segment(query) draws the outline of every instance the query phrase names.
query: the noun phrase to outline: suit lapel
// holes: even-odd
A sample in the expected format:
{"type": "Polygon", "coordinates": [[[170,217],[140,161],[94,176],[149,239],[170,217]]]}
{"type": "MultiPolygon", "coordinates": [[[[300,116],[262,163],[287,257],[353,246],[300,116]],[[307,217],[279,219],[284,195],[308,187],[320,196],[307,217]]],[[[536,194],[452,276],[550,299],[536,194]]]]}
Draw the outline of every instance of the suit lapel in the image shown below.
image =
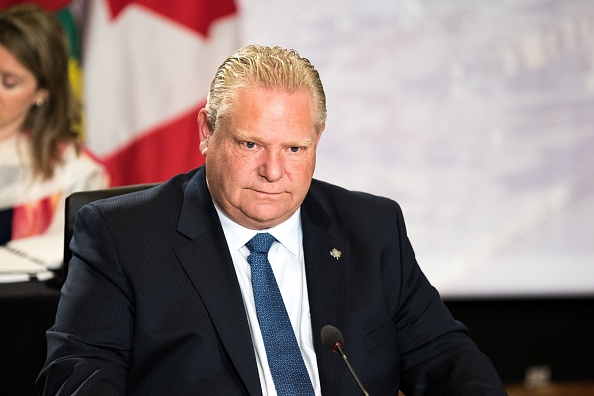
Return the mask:
{"type": "Polygon", "coordinates": [[[323,345],[320,337],[321,329],[326,325],[336,326],[347,339],[348,335],[347,320],[349,295],[349,241],[333,228],[332,220],[310,192],[302,206],[302,220],[305,262],[314,346],[316,353],[321,384],[323,394],[332,394],[341,389],[342,377],[344,370],[342,358],[323,345]]]}
{"type": "Polygon", "coordinates": [[[206,186],[203,167],[192,179],[185,189],[183,206],[178,227],[179,232],[190,238],[188,242],[176,248],[175,252],[181,264],[203,300],[221,340],[237,371],[244,382],[251,395],[262,395],[257,367],[253,350],[252,342],[241,293],[232,261],[219,220],[206,186]]]}

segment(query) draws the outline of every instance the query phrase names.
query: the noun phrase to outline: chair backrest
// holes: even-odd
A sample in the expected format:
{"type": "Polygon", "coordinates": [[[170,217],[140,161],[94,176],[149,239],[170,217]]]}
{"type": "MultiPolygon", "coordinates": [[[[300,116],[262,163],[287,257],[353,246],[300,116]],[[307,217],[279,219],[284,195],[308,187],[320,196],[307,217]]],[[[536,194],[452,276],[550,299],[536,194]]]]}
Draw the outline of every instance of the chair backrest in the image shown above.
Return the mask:
{"type": "Polygon", "coordinates": [[[63,279],[66,279],[68,268],[68,264],[72,256],[69,246],[69,244],[74,232],[74,225],[76,216],[79,210],[86,204],[97,200],[125,194],[150,188],[159,184],[155,183],[153,184],[140,184],[94,190],[74,192],[67,197],[65,203],[65,219],[64,238],[63,271],[63,279]]]}

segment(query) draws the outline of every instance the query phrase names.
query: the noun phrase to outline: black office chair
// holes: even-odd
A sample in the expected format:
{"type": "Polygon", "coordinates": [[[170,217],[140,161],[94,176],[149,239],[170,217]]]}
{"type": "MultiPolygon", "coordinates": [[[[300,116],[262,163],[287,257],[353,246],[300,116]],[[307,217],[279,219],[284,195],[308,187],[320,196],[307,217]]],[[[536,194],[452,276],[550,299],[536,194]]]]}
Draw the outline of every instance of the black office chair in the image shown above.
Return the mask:
{"type": "Polygon", "coordinates": [[[140,184],[117,187],[95,190],[74,192],[66,198],[65,205],[65,217],[64,240],[63,267],[62,275],[64,280],[66,279],[69,261],[73,257],[69,247],[70,241],[74,232],[74,224],[77,213],[86,204],[97,200],[143,190],[156,186],[159,183],[151,184],[140,184]]]}

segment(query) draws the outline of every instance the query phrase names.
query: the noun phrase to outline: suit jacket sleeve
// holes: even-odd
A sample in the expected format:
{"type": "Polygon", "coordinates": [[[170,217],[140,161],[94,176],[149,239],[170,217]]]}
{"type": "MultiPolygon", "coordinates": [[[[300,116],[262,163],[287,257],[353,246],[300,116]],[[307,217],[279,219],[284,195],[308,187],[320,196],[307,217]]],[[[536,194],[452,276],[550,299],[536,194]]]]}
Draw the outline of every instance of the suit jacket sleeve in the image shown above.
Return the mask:
{"type": "Polygon", "coordinates": [[[403,217],[400,207],[394,202],[400,250],[401,271],[395,279],[402,279],[398,286],[402,294],[393,300],[398,302],[395,313],[395,320],[399,334],[399,342],[398,346],[401,358],[401,388],[406,395],[454,395],[458,396],[497,395],[505,395],[506,393],[491,362],[477,347],[471,339],[465,326],[454,320],[442,301],[438,293],[425,277],[416,261],[412,247],[407,236],[403,217]]]}
{"type": "Polygon", "coordinates": [[[127,369],[131,356],[131,340],[133,331],[134,297],[119,266],[114,247],[100,213],[94,206],[88,205],[82,209],[76,221],[77,234],[71,246],[74,256],[69,267],[69,273],[64,285],[54,326],[47,332],[48,348],[48,359],[38,381],[39,391],[49,395],[95,394],[99,395],[124,395],[126,390],[126,381],[127,369]]]}

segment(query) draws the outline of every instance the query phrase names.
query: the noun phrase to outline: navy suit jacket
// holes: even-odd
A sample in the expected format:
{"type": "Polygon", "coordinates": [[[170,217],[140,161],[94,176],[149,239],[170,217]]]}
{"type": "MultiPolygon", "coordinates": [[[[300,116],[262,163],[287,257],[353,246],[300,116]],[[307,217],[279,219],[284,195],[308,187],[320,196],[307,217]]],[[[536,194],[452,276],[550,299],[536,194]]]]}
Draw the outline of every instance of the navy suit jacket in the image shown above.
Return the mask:
{"type": "MultiPolygon", "coordinates": [[[[205,181],[203,167],[148,190],[92,203],[80,210],[70,246],[73,254],[54,325],[47,333],[48,358],[36,385],[47,395],[262,395],[258,372],[243,301],[226,240],[205,181]]],[[[408,395],[502,395],[506,394],[491,363],[468,337],[465,326],[454,320],[416,263],[399,206],[393,200],[346,190],[314,179],[302,206],[303,243],[312,328],[323,395],[358,395],[362,394],[340,356],[323,346],[319,334],[324,325],[331,324],[343,332],[348,359],[371,395],[397,395],[399,387],[408,395]],[[338,259],[329,253],[335,248],[342,253],[338,259]]]]}

